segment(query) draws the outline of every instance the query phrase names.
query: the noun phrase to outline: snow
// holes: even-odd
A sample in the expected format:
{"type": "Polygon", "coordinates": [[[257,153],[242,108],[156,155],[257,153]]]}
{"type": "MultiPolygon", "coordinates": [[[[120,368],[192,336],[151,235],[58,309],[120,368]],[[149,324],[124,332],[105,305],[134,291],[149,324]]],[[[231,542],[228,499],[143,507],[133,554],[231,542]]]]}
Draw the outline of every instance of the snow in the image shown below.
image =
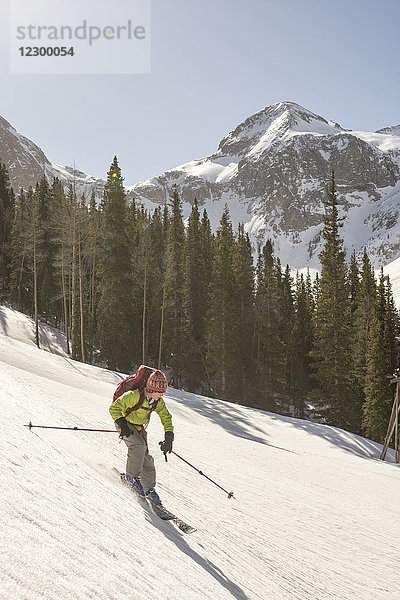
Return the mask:
{"type": "Polygon", "coordinates": [[[227,164],[219,164],[218,162],[207,159],[199,159],[201,160],[192,161],[176,167],[173,171],[181,171],[193,177],[199,177],[211,183],[220,183],[231,180],[233,176],[237,173],[238,163],[232,161],[227,164]]]}
{"type": "MultiPolygon", "coordinates": [[[[27,316],[9,307],[2,305],[0,308],[0,335],[7,336],[12,339],[20,341],[36,347],[35,338],[35,324],[34,319],[27,316]]],[[[59,354],[64,356],[68,356],[66,350],[66,343],[65,336],[59,330],[40,322],[39,329],[39,342],[42,349],[50,351],[54,354],[59,354]]]]}
{"type": "Polygon", "coordinates": [[[383,269],[385,275],[389,276],[392,288],[393,294],[397,308],[400,310],[400,258],[399,258],[386,265],[383,269]]]}
{"type": "Polygon", "coordinates": [[[224,493],[173,455],[166,464],[157,446],[163,431],[155,414],[149,428],[150,449],[155,458],[158,475],[158,490],[166,506],[199,530],[186,537],[173,524],[160,521],[150,510],[144,509],[120,483],[111,468],[124,469],[126,449],[115,434],[33,429],[23,427],[26,423],[114,429],[107,409],[120,374],[72,361],[67,357],[36,349],[31,342],[31,320],[2,307],[6,327],[0,333],[1,485],[3,490],[0,517],[2,536],[0,597],[9,600],[113,599],[123,597],[141,600],[267,600],[354,600],[397,600],[400,582],[398,563],[400,472],[391,452],[387,463],[379,460],[380,445],[338,429],[276,415],[169,388],[165,398],[175,423],[175,450],[229,491],[234,490],[237,500],[229,500],[224,493]]]}
{"type": "Polygon", "coordinates": [[[382,152],[395,151],[400,151],[400,135],[387,134],[379,133],[373,133],[361,131],[348,131],[347,133],[356,137],[366,142],[371,145],[373,145],[380,149],[382,152]]]}

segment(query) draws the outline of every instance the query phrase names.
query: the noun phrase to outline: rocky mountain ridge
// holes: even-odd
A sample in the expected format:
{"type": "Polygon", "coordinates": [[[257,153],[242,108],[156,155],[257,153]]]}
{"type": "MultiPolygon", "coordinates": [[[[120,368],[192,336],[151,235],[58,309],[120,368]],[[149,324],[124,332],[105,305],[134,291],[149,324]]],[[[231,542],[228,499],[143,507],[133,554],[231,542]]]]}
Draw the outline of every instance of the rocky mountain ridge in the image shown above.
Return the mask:
{"type": "MultiPolygon", "coordinates": [[[[281,102],[265,108],[247,119],[222,139],[216,151],[208,157],[188,162],[149,180],[126,187],[127,193],[150,208],[168,201],[174,185],[183,199],[185,218],[189,213],[195,197],[206,210],[215,229],[226,204],[228,204],[234,227],[242,221],[256,247],[268,238],[273,240],[276,253],[282,261],[296,268],[307,266],[318,268],[324,206],[331,169],[335,169],[341,215],[347,217],[341,232],[348,255],[355,249],[358,253],[366,246],[375,265],[386,264],[400,256],[400,125],[385,128],[373,133],[348,130],[292,102],[281,102]]],[[[100,199],[105,180],[90,177],[79,171],[50,162],[39,148],[0,118],[0,159],[7,165],[15,190],[32,185],[44,173],[50,180],[57,176],[67,185],[74,181],[79,192],[89,197],[93,189],[100,199]]]]}
{"type": "Polygon", "coordinates": [[[9,172],[11,184],[17,194],[21,188],[27,190],[30,186],[34,187],[39,180],[44,176],[51,182],[54,178],[58,178],[67,186],[75,182],[80,192],[90,197],[92,190],[96,192],[96,196],[101,197],[105,181],[95,177],[89,176],[78,170],[67,166],[63,167],[51,162],[36,144],[21,134],[4,118],[0,117],[0,159],[6,166],[9,172]]]}
{"type": "Polygon", "coordinates": [[[266,108],[247,119],[221,141],[217,151],[209,157],[189,162],[130,188],[137,198],[160,203],[165,202],[174,184],[183,198],[190,204],[195,197],[217,219],[226,203],[232,208],[233,221],[243,221],[255,244],[272,237],[277,255],[294,267],[312,266],[318,268],[324,205],[331,170],[335,169],[341,212],[347,218],[342,232],[347,252],[367,246],[376,265],[384,264],[400,256],[400,138],[395,127],[373,133],[344,130],[339,124],[325,119],[292,102],[282,102],[266,108]]]}

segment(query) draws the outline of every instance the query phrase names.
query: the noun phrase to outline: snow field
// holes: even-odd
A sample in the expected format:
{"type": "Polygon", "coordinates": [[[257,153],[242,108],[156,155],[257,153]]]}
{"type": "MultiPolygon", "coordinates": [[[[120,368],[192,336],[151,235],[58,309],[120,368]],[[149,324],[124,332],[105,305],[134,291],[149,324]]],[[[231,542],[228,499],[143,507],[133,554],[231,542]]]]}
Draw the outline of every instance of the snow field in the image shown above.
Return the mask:
{"type": "MultiPolygon", "coordinates": [[[[122,596],[136,600],[227,600],[331,600],[397,600],[400,587],[398,556],[400,533],[400,466],[378,460],[381,446],[344,431],[201,397],[169,388],[165,398],[175,424],[175,451],[237,497],[229,501],[224,493],[172,454],[166,464],[157,444],[164,434],[157,415],[153,415],[149,430],[150,450],[156,461],[159,492],[167,508],[197,528],[198,532],[186,536],[139,504],[113,473],[113,467],[124,470],[126,447],[117,434],[27,429],[26,423],[114,429],[107,410],[119,375],[39,350],[28,343],[0,334],[1,512],[0,597],[9,600],[117,599],[122,596]]],[[[8,318],[24,322],[26,318],[15,313],[8,318]]],[[[12,330],[18,333],[19,326],[15,321],[12,330]]]]}

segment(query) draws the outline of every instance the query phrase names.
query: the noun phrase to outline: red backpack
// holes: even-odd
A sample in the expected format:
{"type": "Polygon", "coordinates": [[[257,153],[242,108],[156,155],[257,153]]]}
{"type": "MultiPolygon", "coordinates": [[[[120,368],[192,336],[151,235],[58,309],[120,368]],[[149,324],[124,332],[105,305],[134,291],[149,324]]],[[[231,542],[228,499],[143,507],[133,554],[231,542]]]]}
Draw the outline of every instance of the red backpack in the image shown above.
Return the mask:
{"type": "MultiPolygon", "coordinates": [[[[156,369],[142,364],[134,375],[129,375],[118,384],[113,396],[113,403],[123,394],[128,391],[139,389],[140,395],[139,402],[133,407],[132,407],[126,412],[125,417],[133,411],[138,410],[142,406],[145,399],[145,389],[146,383],[149,377],[156,369]]],[[[155,409],[156,403],[153,404],[151,412],[155,409]]]]}

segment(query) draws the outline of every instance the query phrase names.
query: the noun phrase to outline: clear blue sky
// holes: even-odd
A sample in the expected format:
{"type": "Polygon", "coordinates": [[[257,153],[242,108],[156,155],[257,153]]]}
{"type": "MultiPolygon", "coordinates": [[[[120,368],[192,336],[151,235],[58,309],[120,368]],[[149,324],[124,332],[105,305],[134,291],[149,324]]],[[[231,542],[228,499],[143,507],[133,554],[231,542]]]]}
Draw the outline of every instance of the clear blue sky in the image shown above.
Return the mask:
{"type": "Polygon", "coordinates": [[[135,75],[18,75],[10,73],[7,0],[0,0],[0,51],[1,96],[0,114],[22,133],[40,146],[51,160],[60,164],[74,165],[88,174],[104,177],[114,155],[118,156],[127,185],[146,179],[174,166],[213,153],[221,139],[247,117],[266,106],[282,100],[294,101],[324,117],[338,122],[345,128],[371,131],[400,122],[400,0],[151,0],[151,73],[135,75]]]}

